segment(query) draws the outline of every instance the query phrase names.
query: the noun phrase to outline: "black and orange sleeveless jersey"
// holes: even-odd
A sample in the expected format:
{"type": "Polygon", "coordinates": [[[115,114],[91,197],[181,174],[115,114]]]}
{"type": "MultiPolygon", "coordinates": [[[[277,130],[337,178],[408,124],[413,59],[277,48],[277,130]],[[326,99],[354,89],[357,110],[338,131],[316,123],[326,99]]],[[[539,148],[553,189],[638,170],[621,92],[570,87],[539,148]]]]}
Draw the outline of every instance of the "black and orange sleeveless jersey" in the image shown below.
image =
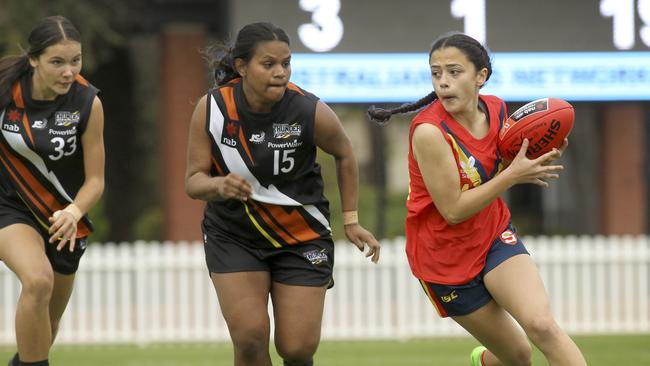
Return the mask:
{"type": "Polygon", "coordinates": [[[323,183],[316,157],[317,151],[314,141],[315,112],[318,98],[290,83],[281,101],[275,104],[271,112],[262,114],[250,111],[243,92],[241,79],[236,79],[227,84],[209,91],[207,97],[207,111],[206,132],[211,139],[213,164],[211,171],[212,176],[224,176],[230,173],[238,174],[247,180],[253,188],[253,196],[245,203],[235,200],[217,200],[208,202],[205,213],[206,222],[254,247],[279,247],[307,242],[319,238],[332,236],[329,221],[329,204],[323,193],[323,183]]]}
{"type": "MultiPolygon", "coordinates": [[[[32,213],[37,221],[45,228],[49,227],[48,219],[55,211],[63,209],[73,200],[85,179],[82,143],[81,138],[87,126],[93,102],[98,90],[82,77],[78,75],[67,94],[58,96],[54,101],[40,101],[31,98],[31,72],[27,74],[13,84],[12,91],[13,99],[0,116],[0,191],[3,201],[26,206],[32,213]]],[[[77,237],[87,236],[93,229],[90,220],[86,216],[79,221],[77,237]]]]}

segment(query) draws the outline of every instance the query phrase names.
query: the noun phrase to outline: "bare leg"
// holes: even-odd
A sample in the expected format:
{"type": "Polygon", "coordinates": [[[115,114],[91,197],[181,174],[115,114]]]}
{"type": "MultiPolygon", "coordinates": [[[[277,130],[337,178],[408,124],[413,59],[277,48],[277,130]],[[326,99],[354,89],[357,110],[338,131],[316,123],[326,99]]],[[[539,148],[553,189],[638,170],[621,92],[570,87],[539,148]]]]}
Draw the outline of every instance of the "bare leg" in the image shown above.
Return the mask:
{"type": "Polygon", "coordinates": [[[234,348],[234,366],[272,366],[269,351],[270,322],[268,312],[268,300],[270,289],[270,273],[261,271],[257,272],[212,273],[211,277],[218,296],[221,309],[229,330],[234,348]]]}
{"type": "Polygon", "coordinates": [[[275,324],[275,343],[278,353],[288,364],[305,365],[310,362],[318,347],[320,340],[324,302],[326,287],[294,286],[273,282],[271,292],[273,304],[275,324]]]}
{"type": "Polygon", "coordinates": [[[464,316],[453,317],[454,320],[471,334],[482,344],[489,349],[486,352],[484,360],[486,366],[509,365],[526,366],[531,365],[532,359],[532,352],[531,347],[525,335],[503,308],[499,307],[494,301],[490,302],[472,313],[464,316]]]}
{"type": "Polygon", "coordinates": [[[49,311],[52,333],[52,342],[53,342],[58,332],[60,321],[70,299],[73,290],[75,275],[76,274],[66,275],[54,272],[54,285],[52,295],[49,306],[49,311]]]}
{"type": "Polygon", "coordinates": [[[50,264],[46,256],[42,237],[30,226],[23,224],[14,224],[0,230],[0,257],[11,270],[16,274],[22,285],[21,293],[18,301],[16,315],[16,333],[17,345],[21,361],[30,362],[41,361],[47,359],[52,340],[52,334],[48,309],[54,284],[54,275],[50,264]]]}
{"type": "Polygon", "coordinates": [[[586,365],[586,361],[578,348],[568,335],[558,326],[551,312],[548,296],[537,269],[529,255],[517,255],[505,261],[488,273],[485,277],[485,284],[496,302],[512,315],[523,328],[530,339],[544,354],[551,366],[575,366],[586,365]]]}

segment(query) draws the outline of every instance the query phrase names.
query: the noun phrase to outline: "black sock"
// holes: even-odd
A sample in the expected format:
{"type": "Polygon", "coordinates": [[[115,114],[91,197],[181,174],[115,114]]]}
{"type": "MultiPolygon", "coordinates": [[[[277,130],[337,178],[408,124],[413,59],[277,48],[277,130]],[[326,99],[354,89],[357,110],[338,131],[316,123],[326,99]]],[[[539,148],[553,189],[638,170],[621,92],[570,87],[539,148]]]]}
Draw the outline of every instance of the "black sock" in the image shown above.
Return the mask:
{"type": "Polygon", "coordinates": [[[19,365],[22,366],[49,366],[49,362],[48,359],[45,359],[45,360],[34,362],[26,362],[20,361],[19,365]]]}
{"type": "Polygon", "coordinates": [[[313,359],[312,359],[307,362],[303,363],[290,363],[285,360],[284,362],[284,366],[313,366],[313,359]]]}
{"type": "Polygon", "coordinates": [[[19,366],[19,356],[17,352],[16,352],[12,359],[9,362],[8,366],[19,366]]]}

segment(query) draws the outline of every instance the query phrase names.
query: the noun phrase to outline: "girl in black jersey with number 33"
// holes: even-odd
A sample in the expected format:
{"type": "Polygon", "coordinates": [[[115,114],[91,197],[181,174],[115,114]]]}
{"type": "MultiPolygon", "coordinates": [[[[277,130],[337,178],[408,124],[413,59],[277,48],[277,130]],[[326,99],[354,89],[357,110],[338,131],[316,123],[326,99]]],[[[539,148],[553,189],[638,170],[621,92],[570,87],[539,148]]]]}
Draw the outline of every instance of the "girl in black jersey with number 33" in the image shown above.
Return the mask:
{"type": "Polygon", "coordinates": [[[267,304],[270,295],[273,304],[276,348],[286,365],[313,365],[313,357],[319,342],[325,292],[331,286],[334,249],[329,222],[328,200],[323,196],[323,182],[315,159],[317,147],[335,158],[342,206],[345,235],[360,249],[369,248],[365,255],[378,262],[380,246],[374,236],[358,224],[357,207],[358,171],[351,144],[334,112],[314,95],[289,82],[291,72],[289,39],[283,30],[269,23],[254,23],[241,28],[233,48],[216,44],[207,54],[212,58],[217,86],[199,101],[191,121],[186,179],[186,191],[190,197],[208,201],[202,225],[207,264],[234,346],[235,365],[271,365],[268,349],[270,326],[267,304]]]}
{"type": "Polygon", "coordinates": [[[0,62],[0,258],[21,282],[22,288],[16,311],[16,335],[18,352],[8,365],[48,365],[48,353],[57,331],[59,322],[72,292],[74,277],[92,227],[86,213],[100,198],[104,185],[103,113],[97,90],[79,74],[82,63],[80,35],[73,25],[64,17],[54,16],[43,19],[34,27],[29,36],[29,48],[24,55],[4,57],[0,62]]]}

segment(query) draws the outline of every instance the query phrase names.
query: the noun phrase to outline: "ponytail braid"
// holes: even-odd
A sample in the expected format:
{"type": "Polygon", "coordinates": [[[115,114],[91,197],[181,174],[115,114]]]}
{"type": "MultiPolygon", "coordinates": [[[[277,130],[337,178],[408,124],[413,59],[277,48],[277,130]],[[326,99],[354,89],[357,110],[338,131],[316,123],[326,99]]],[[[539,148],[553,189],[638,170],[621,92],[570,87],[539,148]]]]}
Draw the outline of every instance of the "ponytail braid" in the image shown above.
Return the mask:
{"type": "Polygon", "coordinates": [[[393,114],[399,114],[412,112],[416,111],[433,102],[438,98],[435,91],[430,93],[424,97],[412,103],[405,103],[398,107],[392,109],[388,109],[378,108],[373,105],[368,110],[367,112],[369,119],[381,125],[386,125],[393,114]]]}

